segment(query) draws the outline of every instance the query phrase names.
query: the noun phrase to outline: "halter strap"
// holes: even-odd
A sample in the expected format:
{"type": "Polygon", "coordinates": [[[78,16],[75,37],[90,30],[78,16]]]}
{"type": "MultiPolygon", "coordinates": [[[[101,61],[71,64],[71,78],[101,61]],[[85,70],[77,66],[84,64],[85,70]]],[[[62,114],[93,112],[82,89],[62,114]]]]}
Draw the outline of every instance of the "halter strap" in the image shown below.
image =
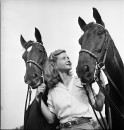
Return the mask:
{"type": "Polygon", "coordinates": [[[78,53],[85,52],[89,54],[96,59],[98,59],[98,58],[95,54],[90,51],[85,49],[80,49],[82,50],[78,53]]]}
{"type": "Polygon", "coordinates": [[[44,47],[42,43],[38,42],[34,42],[34,41],[30,43],[31,45],[35,43],[36,45],[36,43],[42,46],[43,47],[44,47]]]}
{"type": "Polygon", "coordinates": [[[43,47],[44,47],[42,43],[38,42],[34,42],[31,44],[35,43],[39,44],[43,47]]]}

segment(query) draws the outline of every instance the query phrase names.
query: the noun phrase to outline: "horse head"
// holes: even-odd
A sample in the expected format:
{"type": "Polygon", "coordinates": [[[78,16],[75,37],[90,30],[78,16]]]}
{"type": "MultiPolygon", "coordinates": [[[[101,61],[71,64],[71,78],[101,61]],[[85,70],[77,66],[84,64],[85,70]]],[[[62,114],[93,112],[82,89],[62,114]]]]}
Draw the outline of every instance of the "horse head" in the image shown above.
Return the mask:
{"type": "Polygon", "coordinates": [[[22,47],[26,50],[25,51],[22,56],[23,60],[24,59],[26,66],[26,72],[24,78],[25,83],[29,85],[34,89],[42,83],[44,79],[44,76],[43,75],[45,62],[47,58],[47,54],[45,48],[44,48],[40,32],[39,31],[36,27],[35,30],[35,34],[36,42],[30,40],[28,41],[25,40],[21,34],[20,39],[22,47]]]}
{"type": "MultiPolygon", "coordinates": [[[[80,27],[84,32],[84,34],[80,37],[79,42],[81,46],[81,52],[80,50],[79,55],[78,64],[76,70],[77,74],[81,80],[82,82],[89,83],[93,83],[94,81],[94,76],[97,68],[102,68],[103,66],[105,67],[104,72],[108,72],[106,74],[109,84],[110,91],[108,92],[110,97],[113,101],[116,107],[117,108],[113,107],[113,103],[111,103],[112,126],[112,127],[116,129],[120,126],[124,129],[124,122],[123,124],[124,119],[124,100],[123,96],[124,92],[124,65],[119,53],[108,31],[105,27],[105,25],[97,9],[93,8],[93,16],[97,23],[91,22],[87,24],[86,24],[84,20],[83,19],[79,17],[78,20],[80,27]],[[118,124],[117,120],[119,120],[118,124]]],[[[107,108],[107,104],[106,106],[106,117],[108,112],[107,108]]]]}
{"type": "MultiPolygon", "coordinates": [[[[82,82],[91,83],[94,81],[94,74],[96,65],[96,61],[98,63],[103,58],[104,58],[105,51],[106,47],[105,49],[106,44],[109,44],[106,42],[111,42],[112,40],[108,32],[105,28],[105,25],[101,18],[101,17],[97,9],[93,8],[93,15],[96,21],[96,23],[92,22],[88,24],[86,24],[84,20],[80,17],[79,16],[78,22],[80,26],[80,27],[84,32],[84,34],[80,37],[79,42],[79,43],[81,46],[81,50],[79,54],[79,58],[78,63],[76,70],[77,73],[80,78],[81,78],[82,82]]],[[[111,57],[112,54],[110,54],[107,58],[111,57]]]]}

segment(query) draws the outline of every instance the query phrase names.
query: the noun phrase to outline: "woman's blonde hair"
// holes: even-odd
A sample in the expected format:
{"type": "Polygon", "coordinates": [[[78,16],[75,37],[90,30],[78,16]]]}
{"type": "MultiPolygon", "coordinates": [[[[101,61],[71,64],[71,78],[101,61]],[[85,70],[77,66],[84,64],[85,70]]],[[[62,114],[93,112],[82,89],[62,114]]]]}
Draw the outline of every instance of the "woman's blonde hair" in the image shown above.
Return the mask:
{"type": "Polygon", "coordinates": [[[55,87],[57,83],[58,85],[58,82],[62,82],[61,78],[59,74],[55,64],[56,64],[57,59],[58,55],[60,55],[62,53],[66,53],[66,51],[64,50],[59,49],[57,50],[56,50],[50,54],[49,58],[47,62],[47,63],[44,73],[45,71],[45,78],[48,84],[48,87],[51,88],[55,87]]]}

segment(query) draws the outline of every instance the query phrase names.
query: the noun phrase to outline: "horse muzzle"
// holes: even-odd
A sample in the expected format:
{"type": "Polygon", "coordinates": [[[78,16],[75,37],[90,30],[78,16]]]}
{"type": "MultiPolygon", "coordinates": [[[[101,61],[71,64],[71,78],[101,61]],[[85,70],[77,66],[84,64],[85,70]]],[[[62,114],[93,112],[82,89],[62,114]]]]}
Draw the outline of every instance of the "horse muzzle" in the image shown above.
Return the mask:
{"type": "Polygon", "coordinates": [[[77,70],[76,71],[78,76],[81,80],[81,82],[86,83],[90,83],[94,82],[93,74],[90,69],[88,65],[84,65],[82,66],[77,66],[77,70]]]}
{"type": "Polygon", "coordinates": [[[30,85],[32,89],[36,89],[40,84],[41,86],[41,84],[43,81],[41,77],[37,77],[37,78],[28,79],[30,78],[26,79],[28,78],[24,78],[26,84],[30,85]]]}

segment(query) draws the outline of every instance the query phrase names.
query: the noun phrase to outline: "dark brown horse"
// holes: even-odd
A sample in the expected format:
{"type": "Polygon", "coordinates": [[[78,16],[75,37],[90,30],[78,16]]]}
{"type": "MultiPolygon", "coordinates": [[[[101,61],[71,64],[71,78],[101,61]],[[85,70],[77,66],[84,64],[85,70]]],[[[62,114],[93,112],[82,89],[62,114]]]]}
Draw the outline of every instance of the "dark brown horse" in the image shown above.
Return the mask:
{"type": "MultiPolygon", "coordinates": [[[[45,77],[44,70],[47,64],[47,54],[45,48],[44,48],[40,32],[39,31],[36,27],[35,29],[35,34],[36,42],[32,41],[30,41],[26,42],[22,36],[22,34],[20,38],[21,44],[25,50],[24,54],[22,56],[23,60],[24,59],[26,66],[26,72],[24,78],[25,83],[33,89],[36,89],[40,84],[44,82],[47,84],[45,77]]],[[[51,125],[49,124],[48,123],[44,117],[41,111],[40,105],[41,104],[37,102],[35,98],[34,99],[30,106],[28,106],[28,108],[25,113],[24,120],[24,129],[27,130],[55,130],[57,125],[56,123],[51,125]]],[[[48,87],[47,87],[45,92],[42,96],[43,99],[46,104],[47,101],[48,87]]]]}
{"type": "MultiPolygon", "coordinates": [[[[109,101],[110,107],[111,109],[112,129],[124,129],[124,65],[117,49],[109,33],[105,27],[105,25],[97,9],[93,8],[93,16],[96,21],[96,23],[92,22],[88,24],[87,25],[83,19],[79,17],[78,21],[81,29],[84,31],[84,34],[80,37],[79,42],[81,46],[81,50],[79,54],[78,64],[76,70],[76,71],[82,82],[84,82],[92,84],[94,81],[94,74],[96,69],[96,65],[98,65],[102,67],[104,64],[106,75],[109,83],[110,89],[109,87],[110,91],[107,94],[106,100],[111,99],[112,102],[109,101]]],[[[108,106],[106,103],[106,116],[108,121],[108,112],[110,115],[110,111],[107,110],[108,106]]]]}

